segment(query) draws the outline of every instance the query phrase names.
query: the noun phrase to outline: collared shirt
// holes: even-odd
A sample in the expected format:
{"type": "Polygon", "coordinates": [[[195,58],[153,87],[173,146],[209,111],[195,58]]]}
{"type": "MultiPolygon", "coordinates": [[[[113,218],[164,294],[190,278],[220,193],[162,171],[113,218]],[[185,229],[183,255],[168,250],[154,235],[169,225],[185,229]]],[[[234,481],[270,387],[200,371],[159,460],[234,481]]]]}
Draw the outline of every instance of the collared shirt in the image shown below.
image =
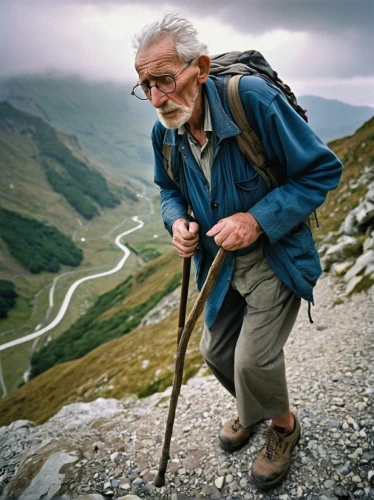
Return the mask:
{"type": "Polygon", "coordinates": [[[213,160],[214,150],[212,136],[213,138],[213,131],[209,103],[206,95],[204,92],[205,119],[204,117],[204,131],[206,135],[206,143],[201,147],[197,140],[193,137],[185,123],[178,129],[178,134],[187,136],[189,145],[192,153],[197,163],[202,170],[210,187],[211,181],[211,169],[213,160]]]}

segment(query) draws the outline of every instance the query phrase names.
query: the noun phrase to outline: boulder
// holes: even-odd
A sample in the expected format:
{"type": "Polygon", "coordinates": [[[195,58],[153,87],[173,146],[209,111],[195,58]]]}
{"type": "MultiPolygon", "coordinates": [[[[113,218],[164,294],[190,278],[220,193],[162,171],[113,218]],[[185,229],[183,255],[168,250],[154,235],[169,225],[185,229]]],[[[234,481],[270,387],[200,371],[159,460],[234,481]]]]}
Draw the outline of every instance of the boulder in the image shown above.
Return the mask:
{"type": "Polygon", "coordinates": [[[354,276],[349,282],[346,289],[346,295],[350,295],[358,291],[359,291],[359,286],[362,281],[363,281],[364,277],[365,276],[354,276]]]}
{"type": "Polygon", "coordinates": [[[364,252],[366,252],[371,249],[374,249],[374,231],[372,231],[369,237],[364,241],[363,248],[364,252]]]}
{"type": "Polygon", "coordinates": [[[358,206],[358,210],[356,214],[356,219],[359,231],[360,230],[364,229],[369,225],[374,224],[374,203],[371,202],[367,200],[366,200],[358,206]]]}
{"type": "Polygon", "coordinates": [[[359,255],[361,251],[361,245],[359,241],[355,238],[351,236],[344,235],[339,238],[337,243],[329,248],[326,252],[324,256],[321,261],[324,270],[327,271],[330,269],[332,264],[338,262],[343,262],[351,257],[355,257],[359,255]]]}
{"type": "Polygon", "coordinates": [[[344,276],[349,269],[354,265],[355,261],[351,260],[347,261],[345,261],[341,263],[336,263],[332,264],[331,269],[332,272],[337,276],[344,276]]]}
{"type": "Polygon", "coordinates": [[[30,450],[24,455],[16,474],[9,483],[4,492],[5,498],[17,498],[21,500],[37,500],[41,499],[46,500],[52,499],[60,489],[65,477],[64,466],[78,460],[78,450],[70,443],[66,441],[42,447],[37,450],[30,450]]]}
{"type": "Polygon", "coordinates": [[[374,264],[374,250],[369,250],[362,254],[356,261],[353,267],[345,274],[344,279],[347,283],[353,278],[359,275],[364,274],[365,268],[370,265],[370,266],[374,264]]]}
{"type": "Polygon", "coordinates": [[[342,225],[342,230],[345,235],[351,236],[357,233],[358,232],[356,220],[357,207],[349,213],[346,217],[342,225]]]}

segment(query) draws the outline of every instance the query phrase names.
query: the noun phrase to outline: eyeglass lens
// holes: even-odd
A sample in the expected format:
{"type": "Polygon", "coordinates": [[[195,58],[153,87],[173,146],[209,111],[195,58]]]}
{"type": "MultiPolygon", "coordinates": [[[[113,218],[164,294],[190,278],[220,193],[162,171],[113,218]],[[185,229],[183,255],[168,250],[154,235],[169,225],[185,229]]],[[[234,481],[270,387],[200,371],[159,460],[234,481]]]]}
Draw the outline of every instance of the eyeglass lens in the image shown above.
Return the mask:
{"type": "MultiPolygon", "coordinates": [[[[163,75],[156,78],[155,82],[155,86],[162,92],[166,94],[174,92],[176,87],[176,83],[174,78],[170,75],[163,75]]],[[[151,95],[151,87],[146,84],[140,84],[134,88],[134,92],[137,97],[141,98],[145,98],[149,99],[151,95]]]]}

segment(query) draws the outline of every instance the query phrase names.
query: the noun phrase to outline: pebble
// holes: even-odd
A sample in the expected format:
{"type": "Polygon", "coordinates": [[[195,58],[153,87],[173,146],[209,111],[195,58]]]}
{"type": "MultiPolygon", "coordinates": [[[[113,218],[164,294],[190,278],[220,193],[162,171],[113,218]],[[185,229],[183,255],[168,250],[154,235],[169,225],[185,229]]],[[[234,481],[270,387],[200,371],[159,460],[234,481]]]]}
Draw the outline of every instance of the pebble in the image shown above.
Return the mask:
{"type": "Polygon", "coordinates": [[[219,490],[222,489],[225,479],[224,476],[222,476],[218,477],[215,481],[215,485],[219,490]]]}
{"type": "Polygon", "coordinates": [[[329,479],[330,480],[326,480],[324,483],[324,487],[327,489],[329,489],[334,485],[334,481],[329,479]]]}
{"type": "Polygon", "coordinates": [[[140,478],[135,479],[132,483],[132,486],[139,486],[143,484],[144,483],[143,479],[139,477],[140,478]]]}

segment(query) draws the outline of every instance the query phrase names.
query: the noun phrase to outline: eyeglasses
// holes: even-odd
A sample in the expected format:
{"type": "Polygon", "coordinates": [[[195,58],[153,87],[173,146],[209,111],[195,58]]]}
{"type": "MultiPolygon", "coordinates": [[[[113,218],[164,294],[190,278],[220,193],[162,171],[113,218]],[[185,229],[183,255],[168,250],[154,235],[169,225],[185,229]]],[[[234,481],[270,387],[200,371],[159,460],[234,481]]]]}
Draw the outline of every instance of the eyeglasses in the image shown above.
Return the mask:
{"type": "Polygon", "coordinates": [[[170,75],[161,75],[155,78],[155,82],[152,86],[147,83],[141,83],[136,85],[130,94],[135,96],[141,100],[147,100],[151,99],[151,91],[152,87],[156,87],[160,91],[165,94],[169,94],[173,93],[176,89],[176,78],[184,71],[188,68],[195,59],[195,58],[187,62],[174,76],[170,75]]]}

